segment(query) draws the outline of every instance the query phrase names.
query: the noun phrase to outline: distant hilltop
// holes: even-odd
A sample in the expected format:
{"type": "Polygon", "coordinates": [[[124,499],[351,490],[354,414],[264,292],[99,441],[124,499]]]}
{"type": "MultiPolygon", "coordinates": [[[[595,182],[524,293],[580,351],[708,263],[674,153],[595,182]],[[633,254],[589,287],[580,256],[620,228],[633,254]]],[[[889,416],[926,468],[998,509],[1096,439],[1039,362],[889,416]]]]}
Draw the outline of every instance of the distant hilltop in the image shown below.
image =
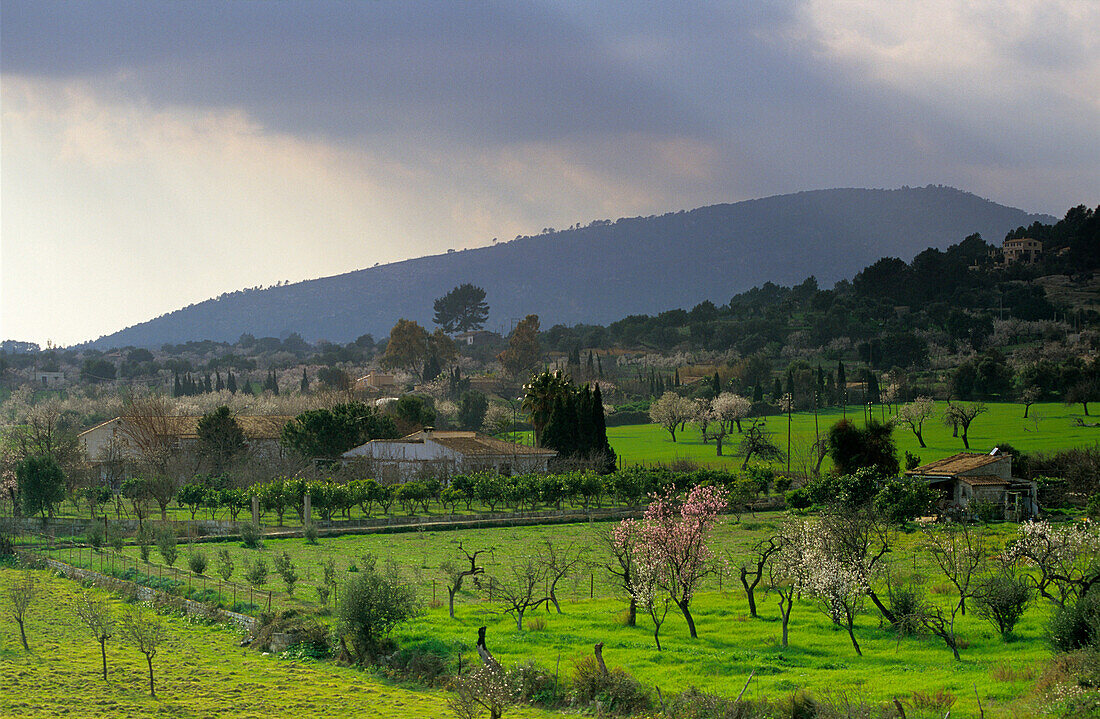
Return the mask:
{"type": "Polygon", "coordinates": [[[1038,221],[1051,224],[1056,218],[1007,207],[949,186],[891,189],[839,189],[809,191],[652,216],[595,221],[586,226],[525,237],[487,247],[418,258],[282,286],[234,292],[187,307],[95,340],[91,347],[151,347],[194,340],[236,341],[242,333],[283,338],[294,332],[311,342],[321,339],[345,343],[367,333],[383,338],[400,317],[430,325],[433,301],[463,282],[485,288],[491,313],[486,329],[506,332],[515,318],[539,313],[544,329],[556,324],[607,323],[631,315],[692,306],[705,299],[724,304],[732,295],[767,281],[792,285],[813,274],[824,287],[850,276],[884,255],[908,260],[927,247],[943,248],[977,232],[996,245],[1012,229],[1038,221]]]}

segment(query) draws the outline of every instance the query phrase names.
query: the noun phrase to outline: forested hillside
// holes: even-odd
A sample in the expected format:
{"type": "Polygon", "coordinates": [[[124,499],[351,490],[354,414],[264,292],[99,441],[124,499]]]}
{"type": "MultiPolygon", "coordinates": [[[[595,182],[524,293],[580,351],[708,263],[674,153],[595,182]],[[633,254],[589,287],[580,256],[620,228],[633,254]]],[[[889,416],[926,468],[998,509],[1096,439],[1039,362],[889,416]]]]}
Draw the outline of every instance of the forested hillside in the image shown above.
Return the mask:
{"type": "MultiPolygon", "coordinates": [[[[1031,215],[952,188],[931,186],[893,190],[839,189],[799,193],[649,217],[599,221],[477,249],[421,258],[279,287],[230,293],[95,340],[93,347],[152,347],[195,340],[233,341],[242,335],[285,337],[297,331],[307,341],[347,342],[366,333],[383,336],[400,316],[429,324],[433,298],[466,281],[487,289],[491,313],[487,329],[507,330],[510,319],[534,312],[541,314],[544,325],[611,322],[628,315],[694,305],[706,299],[719,303],[764,281],[793,285],[812,275],[824,286],[850,276],[884,255],[908,259],[927,247],[941,248],[973,233],[998,243],[1012,228],[1054,218],[1031,215]]],[[[368,264],[369,257],[347,259],[349,264],[368,264]]]]}

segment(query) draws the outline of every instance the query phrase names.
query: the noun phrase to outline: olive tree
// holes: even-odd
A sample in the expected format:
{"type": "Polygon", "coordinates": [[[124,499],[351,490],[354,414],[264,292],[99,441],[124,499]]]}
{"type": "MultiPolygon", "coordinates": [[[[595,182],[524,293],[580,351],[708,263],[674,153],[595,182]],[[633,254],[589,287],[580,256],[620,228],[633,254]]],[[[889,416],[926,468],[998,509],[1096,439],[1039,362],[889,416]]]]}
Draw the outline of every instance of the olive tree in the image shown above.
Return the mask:
{"type": "Polygon", "coordinates": [[[382,567],[378,566],[376,557],[368,554],[362,557],[360,571],[344,585],[337,611],[339,639],[343,651],[353,657],[358,664],[363,665],[377,651],[380,641],[399,625],[419,615],[421,609],[414,585],[401,578],[396,567],[392,562],[382,567]]]}

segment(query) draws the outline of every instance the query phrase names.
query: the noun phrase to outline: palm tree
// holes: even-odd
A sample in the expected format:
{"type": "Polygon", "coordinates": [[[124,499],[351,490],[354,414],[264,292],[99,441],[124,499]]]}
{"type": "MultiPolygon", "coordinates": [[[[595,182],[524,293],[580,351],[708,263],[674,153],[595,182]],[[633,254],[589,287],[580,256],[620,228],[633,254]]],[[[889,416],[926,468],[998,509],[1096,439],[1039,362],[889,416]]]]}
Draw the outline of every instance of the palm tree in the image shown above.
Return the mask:
{"type": "Polygon", "coordinates": [[[536,446],[541,446],[542,431],[548,423],[556,400],[560,398],[564,400],[573,388],[571,379],[560,371],[546,371],[533,375],[531,379],[524,387],[525,393],[521,407],[527,413],[534,429],[536,446]]]}

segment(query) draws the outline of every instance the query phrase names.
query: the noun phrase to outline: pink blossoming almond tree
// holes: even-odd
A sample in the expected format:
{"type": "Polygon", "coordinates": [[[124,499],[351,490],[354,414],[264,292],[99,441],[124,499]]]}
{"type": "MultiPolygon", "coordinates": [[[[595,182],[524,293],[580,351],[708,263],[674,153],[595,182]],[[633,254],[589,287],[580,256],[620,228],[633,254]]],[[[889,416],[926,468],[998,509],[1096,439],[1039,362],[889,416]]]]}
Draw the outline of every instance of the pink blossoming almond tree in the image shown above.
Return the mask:
{"type": "MultiPolygon", "coordinates": [[[[681,611],[687,623],[691,638],[697,638],[697,631],[690,610],[691,600],[707,575],[713,571],[709,539],[719,514],[728,504],[727,492],[724,488],[695,486],[682,502],[672,491],[662,496],[655,496],[640,523],[624,522],[619,529],[619,542],[634,541],[635,561],[643,565],[638,578],[652,578],[653,585],[666,593],[681,611]]],[[[638,585],[633,591],[640,605],[652,604],[652,589],[638,585]],[[641,598],[638,594],[650,595],[641,598]]]]}

